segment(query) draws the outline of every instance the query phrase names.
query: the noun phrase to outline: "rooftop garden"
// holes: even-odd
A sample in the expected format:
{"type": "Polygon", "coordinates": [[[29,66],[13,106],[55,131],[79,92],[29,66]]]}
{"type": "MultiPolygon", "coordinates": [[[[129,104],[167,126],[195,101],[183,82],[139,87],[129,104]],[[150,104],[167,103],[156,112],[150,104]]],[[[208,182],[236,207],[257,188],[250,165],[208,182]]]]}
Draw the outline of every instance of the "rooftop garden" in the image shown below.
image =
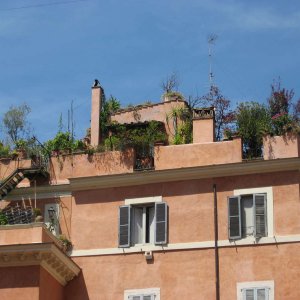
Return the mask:
{"type": "Polygon", "coordinates": [[[100,116],[102,143],[96,147],[90,146],[90,131],[88,130],[86,136],[82,139],[75,139],[74,129],[65,130],[60,117],[57,134],[51,139],[43,143],[39,142],[37,138],[32,136],[32,131],[29,125],[28,118],[31,110],[29,106],[25,104],[11,107],[1,118],[4,137],[0,143],[0,158],[16,159],[21,158],[35,158],[38,154],[46,157],[82,153],[92,154],[96,152],[123,150],[127,147],[135,148],[138,156],[151,155],[151,149],[155,143],[170,144],[187,144],[192,142],[192,128],[193,108],[215,106],[216,141],[231,139],[235,135],[241,136],[243,143],[243,157],[249,159],[262,156],[262,140],[265,135],[283,135],[287,133],[299,134],[300,100],[294,100],[294,91],[282,88],[280,80],[272,84],[270,95],[265,103],[252,101],[239,103],[233,110],[230,102],[220,91],[216,86],[212,86],[208,94],[200,97],[184,97],[178,90],[178,83],[175,75],[171,75],[162,84],[163,94],[162,98],[175,99],[187,102],[185,107],[179,106],[166,113],[165,122],[152,121],[141,123],[138,117],[139,109],[153,104],[148,101],[141,106],[130,106],[130,110],[136,115],[135,124],[120,124],[111,121],[110,115],[123,111],[119,100],[112,96],[107,99],[102,99],[103,104],[100,116]],[[166,135],[166,127],[172,125],[171,137],[166,135]]]}

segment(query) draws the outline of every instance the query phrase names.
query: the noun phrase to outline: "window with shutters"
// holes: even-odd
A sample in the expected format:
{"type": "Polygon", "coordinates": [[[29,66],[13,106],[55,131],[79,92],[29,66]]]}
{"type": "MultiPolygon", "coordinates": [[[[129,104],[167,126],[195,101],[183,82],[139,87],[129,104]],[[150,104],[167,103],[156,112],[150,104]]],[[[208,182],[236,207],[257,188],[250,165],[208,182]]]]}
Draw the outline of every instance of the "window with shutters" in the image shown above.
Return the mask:
{"type": "Polygon", "coordinates": [[[267,236],[267,199],[266,194],[253,194],[234,196],[228,198],[228,222],[229,226],[228,230],[229,234],[229,239],[236,239],[245,238],[251,236],[258,238],[262,237],[267,236]]]}
{"type": "Polygon", "coordinates": [[[237,299],[240,300],[274,300],[274,281],[255,281],[253,282],[245,282],[237,283],[237,299]]]}
{"type": "Polygon", "coordinates": [[[128,205],[120,206],[119,211],[119,247],[128,247],[141,244],[154,244],[158,245],[167,243],[167,204],[164,202],[160,202],[156,203],[152,203],[133,205],[128,205]]]}
{"type": "Polygon", "coordinates": [[[260,288],[247,288],[242,290],[243,298],[243,300],[268,300],[269,289],[267,288],[262,287],[260,288]]]}
{"type": "Polygon", "coordinates": [[[124,300],[160,300],[160,289],[158,288],[150,288],[146,289],[128,290],[125,291],[124,296],[124,300]]]}

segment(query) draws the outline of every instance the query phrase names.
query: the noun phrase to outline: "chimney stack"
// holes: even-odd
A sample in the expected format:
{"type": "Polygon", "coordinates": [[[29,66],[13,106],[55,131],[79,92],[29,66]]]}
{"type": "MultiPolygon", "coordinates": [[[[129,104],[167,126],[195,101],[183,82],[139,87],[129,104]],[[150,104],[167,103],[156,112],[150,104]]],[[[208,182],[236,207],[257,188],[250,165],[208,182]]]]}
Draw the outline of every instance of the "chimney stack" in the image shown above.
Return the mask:
{"type": "Polygon", "coordinates": [[[204,108],[194,109],[193,114],[193,143],[203,143],[214,142],[215,140],[215,111],[214,107],[210,107],[208,108],[204,108]]]}
{"type": "Polygon", "coordinates": [[[102,105],[102,101],[103,93],[104,93],[103,89],[100,85],[99,81],[95,78],[94,84],[92,88],[91,110],[91,145],[93,146],[97,146],[100,144],[101,140],[100,115],[102,105]]]}

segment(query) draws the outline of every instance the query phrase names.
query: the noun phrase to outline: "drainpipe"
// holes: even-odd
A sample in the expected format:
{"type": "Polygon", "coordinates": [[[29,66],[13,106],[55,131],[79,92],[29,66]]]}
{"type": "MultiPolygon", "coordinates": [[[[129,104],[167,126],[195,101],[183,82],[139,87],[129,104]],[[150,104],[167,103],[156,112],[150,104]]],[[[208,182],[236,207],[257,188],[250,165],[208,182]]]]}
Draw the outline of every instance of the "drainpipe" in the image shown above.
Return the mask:
{"type": "Polygon", "coordinates": [[[216,287],[215,285],[216,291],[216,300],[220,300],[220,293],[219,274],[219,258],[218,239],[218,220],[217,201],[217,193],[216,184],[213,184],[214,202],[214,233],[215,245],[214,250],[215,248],[215,281],[216,287]]]}

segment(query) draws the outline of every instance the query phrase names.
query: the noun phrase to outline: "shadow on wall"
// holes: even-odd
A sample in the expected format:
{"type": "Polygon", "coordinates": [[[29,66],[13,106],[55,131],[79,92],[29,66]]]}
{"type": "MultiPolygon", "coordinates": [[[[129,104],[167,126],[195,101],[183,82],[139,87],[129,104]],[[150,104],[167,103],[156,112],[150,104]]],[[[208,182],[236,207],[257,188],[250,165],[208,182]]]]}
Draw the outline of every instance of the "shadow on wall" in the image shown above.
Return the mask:
{"type": "Polygon", "coordinates": [[[67,283],[69,284],[65,287],[64,295],[66,300],[88,300],[90,299],[88,294],[86,285],[84,277],[82,271],[77,278],[76,276],[71,282],[67,283]]]}

